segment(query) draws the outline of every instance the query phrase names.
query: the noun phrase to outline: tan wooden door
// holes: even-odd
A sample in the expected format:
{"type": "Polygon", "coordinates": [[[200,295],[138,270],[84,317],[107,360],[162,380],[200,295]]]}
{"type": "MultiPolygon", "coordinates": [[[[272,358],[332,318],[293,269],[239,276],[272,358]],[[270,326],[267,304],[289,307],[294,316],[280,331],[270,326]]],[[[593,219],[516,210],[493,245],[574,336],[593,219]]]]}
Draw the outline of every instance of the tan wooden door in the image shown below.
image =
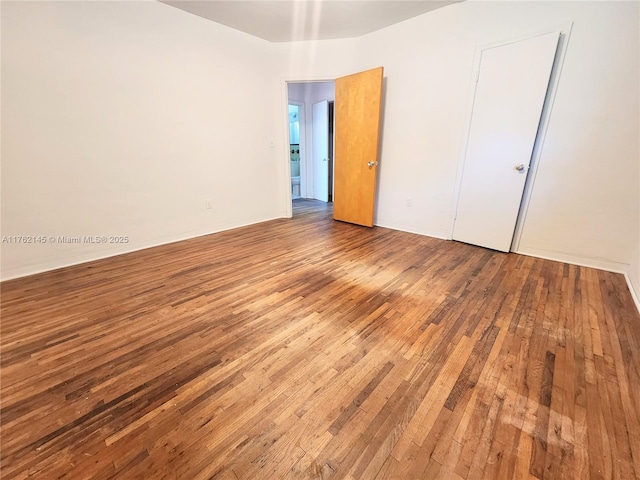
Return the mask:
{"type": "Polygon", "coordinates": [[[382,95],[383,66],[374,69],[339,78],[335,81],[335,145],[334,190],[334,219],[369,227],[373,226],[378,156],[381,99],[382,95]]]}

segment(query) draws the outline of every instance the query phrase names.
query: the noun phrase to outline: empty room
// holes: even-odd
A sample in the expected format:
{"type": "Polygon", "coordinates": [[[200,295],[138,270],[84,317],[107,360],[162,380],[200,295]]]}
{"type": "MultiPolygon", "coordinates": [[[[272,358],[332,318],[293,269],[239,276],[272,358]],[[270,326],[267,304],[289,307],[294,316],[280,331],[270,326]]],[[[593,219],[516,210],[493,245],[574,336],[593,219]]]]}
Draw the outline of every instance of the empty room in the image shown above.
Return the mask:
{"type": "Polygon", "coordinates": [[[448,479],[640,479],[640,1],[227,0],[223,1],[2,1],[1,8],[0,476],[4,479],[448,479]]]}

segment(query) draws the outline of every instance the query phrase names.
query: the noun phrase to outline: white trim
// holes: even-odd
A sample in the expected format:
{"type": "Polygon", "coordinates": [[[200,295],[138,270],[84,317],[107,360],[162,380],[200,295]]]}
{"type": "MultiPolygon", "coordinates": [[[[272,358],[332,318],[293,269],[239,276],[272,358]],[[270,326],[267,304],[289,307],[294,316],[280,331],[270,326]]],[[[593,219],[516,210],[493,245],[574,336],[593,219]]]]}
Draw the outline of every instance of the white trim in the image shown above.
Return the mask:
{"type": "MultiPolygon", "coordinates": [[[[305,103],[299,101],[288,99],[287,105],[294,105],[298,106],[299,124],[299,144],[302,154],[300,158],[300,175],[301,179],[300,190],[300,197],[303,197],[303,190],[302,179],[305,178],[306,171],[306,166],[302,159],[307,159],[303,148],[306,148],[306,118],[305,103]]],[[[286,140],[289,170],[289,195],[293,201],[293,194],[291,190],[291,166],[289,150],[290,152],[290,130],[287,130],[286,136],[287,142],[286,140]]],[[[291,218],[292,212],[291,213],[287,218],[291,218]]]]}
{"type": "Polygon", "coordinates": [[[286,218],[291,218],[293,215],[291,181],[291,171],[289,146],[289,129],[288,106],[290,102],[288,92],[288,84],[285,80],[282,84],[284,85],[283,96],[283,101],[280,102],[284,109],[284,110],[281,116],[285,121],[283,123],[283,145],[287,145],[287,149],[283,149],[285,153],[284,157],[284,176],[285,193],[284,197],[285,205],[283,205],[286,218]]]}
{"type": "Polygon", "coordinates": [[[511,253],[514,253],[549,260],[612,272],[613,273],[619,273],[624,275],[629,291],[639,313],[640,313],[640,292],[636,291],[630,276],[628,272],[631,265],[599,258],[585,257],[564,252],[556,252],[532,248],[525,248],[511,253]]]}
{"type": "Polygon", "coordinates": [[[447,231],[445,230],[440,231],[436,232],[435,231],[427,232],[414,230],[410,230],[405,227],[396,226],[392,224],[386,223],[374,223],[374,226],[383,228],[387,228],[392,230],[424,236],[448,241],[452,239],[447,236],[447,231]]]}
{"type": "Polygon", "coordinates": [[[466,117],[463,138],[463,145],[460,154],[456,174],[456,179],[449,215],[450,223],[448,239],[453,239],[453,237],[462,181],[463,170],[467,152],[470,131],[477,86],[476,80],[479,74],[482,52],[483,48],[477,45],[475,48],[472,72],[469,83],[469,90],[467,95],[467,99],[466,117]]]}
{"type": "Polygon", "coordinates": [[[329,82],[334,81],[338,78],[345,75],[313,75],[311,76],[297,76],[293,77],[283,76],[280,79],[286,83],[310,83],[329,82]]]}
{"type": "Polygon", "coordinates": [[[513,252],[514,253],[565,263],[617,273],[626,274],[629,265],[624,263],[614,261],[601,258],[586,257],[565,252],[560,252],[526,247],[513,252]]]}
{"type": "Polygon", "coordinates": [[[494,48],[551,33],[556,32],[560,35],[559,45],[551,75],[550,84],[541,116],[539,131],[540,135],[536,140],[532,157],[533,171],[528,174],[521,204],[521,208],[515,227],[511,251],[515,250],[519,244],[525,217],[527,212],[535,178],[537,171],[538,161],[548,126],[549,120],[556,94],[570,36],[574,22],[570,23],[562,27],[547,29],[508,39],[476,46],[474,56],[473,66],[469,84],[466,119],[464,128],[463,145],[459,158],[453,196],[450,208],[450,217],[449,239],[453,239],[454,231],[463,173],[466,156],[475,100],[477,85],[476,81],[479,74],[482,55],[482,51],[494,48]],[[567,41],[562,41],[565,34],[567,41]]]}
{"type": "Polygon", "coordinates": [[[631,276],[627,273],[629,272],[624,272],[624,275],[630,292],[633,300],[638,311],[640,314],[640,292],[637,292],[634,287],[633,283],[631,280],[631,276]]]}
{"type": "Polygon", "coordinates": [[[2,282],[69,267],[79,265],[156,247],[214,234],[277,219],[284,217],[276,216],[272,217],[246,220],[240,223],[228,224],[212,230],[205,230],[195,231],[169,236],[154,242],[142,243],[135,245],[129,245],[129,248],[116,251],[89,252],[85,254],[59,261],[51,261],[27,266],[14,269],[4,269],[1,273],[0,281],[2,282]]]}
{"type": "Polygon", "coordinates": [[[527,177],[525,184],[519,212],[517,219],[511,246],[511,251],[517,251],[519,248],[536,178],[545,141],[555,100],[573,25],[573,21],[563,28],[558,30],[560,35],[558,47],[554,64],[552,68],[550,81],[542,111],[537,135],[532,154],[527,177]]]}
{"type": "MultiPolygon", "coordinates": [[[[289,98],[288,97],[288,84],[305,83],[318,83],[335,81],[338,75],[332,76],[315,75],[313,76],[280,77],[280,82],[283,89],[283,99],[281,102],[282,108],[286,110],[281,116],[283,120],[283,144],[288,145],[289,134],[288,113],[289,98]]],[[[286,206],[284,204],[285,218],[290,218],[293,216],[292,201],[290,160],[288,148],[286,148],[286,154],[283,158],[285,165],[284,171],[286,176],[284,182],[286,187],[285,198],[286,206]]],[[[303,190],[302,185],[302,178],[301,181],[301,195],[303,190]]],[[[302,175],[302,163],[301,165],[301,177],[302,175]]],[[[301,130],[301,140],[303,135],[301,130]]],[[[305,149],[306,147],[306,137],[305,139],[305,149]]]]}
{"type": "MultiPolygon", "coordinates": [[[[610,260],[587,257],[561,252],[556,252],[538,249],[525,248],[518,251],[509,252],[515,254],[575,265],[579,266],[623,274],[625,278],[630,294],[639,313],[640,313],[640,292],[636,291],[628,271],[629,265],[624,263],[616,262],[610,260]]],[[[446,231],[425,233],[412,230],[390,224],[376,223],[375,226],[388,229],[405,232],[447,241],[453,240],[448,237],[446,231]]]]}

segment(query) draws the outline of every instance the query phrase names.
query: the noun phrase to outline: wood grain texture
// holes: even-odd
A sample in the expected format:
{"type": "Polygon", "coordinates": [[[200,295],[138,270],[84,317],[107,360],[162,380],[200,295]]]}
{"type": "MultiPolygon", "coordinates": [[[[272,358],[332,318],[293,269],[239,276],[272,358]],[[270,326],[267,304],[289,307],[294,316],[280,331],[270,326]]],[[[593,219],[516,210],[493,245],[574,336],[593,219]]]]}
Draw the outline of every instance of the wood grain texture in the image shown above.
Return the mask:
{"type": "Polygon", "coordinates": [[[377,166],[379,147],[380,118],[382,101],[383,67],[373,69],[336,79],[335,84],[335,152],[334,193],[334,219],[370,227],[373,226],[377,178],[377,166]],[[368,166],[368,162],[376,162],[376,165],[368,166]]]}
{"type": "Polygon", "coordinates": [[[320,202],[296,201],[294,218],[277,220],[2,283],[1,288],[1,471],[3,479],[43,478],[104,479],[507,479],[640,479],[640,318],[621,275],[379,228],[368,229],[331,220],[331,206],[320,202]]]}

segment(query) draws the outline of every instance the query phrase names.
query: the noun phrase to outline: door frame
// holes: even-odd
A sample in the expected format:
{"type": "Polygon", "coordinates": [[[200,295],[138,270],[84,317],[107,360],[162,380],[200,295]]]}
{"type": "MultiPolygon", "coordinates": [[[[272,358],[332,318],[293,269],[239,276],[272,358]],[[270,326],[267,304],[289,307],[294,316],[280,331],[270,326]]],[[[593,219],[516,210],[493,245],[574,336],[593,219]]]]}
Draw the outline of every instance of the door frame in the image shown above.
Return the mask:
{"type": "Polygon", "coordinates": [[[329,150],[330,146],[329,131],[330,120],[329,117],[329,100],[320,100],[311,104],[311,116],[312,120],[311,127],[311,162],[313,170],[313,198],[323,201],[320,194],[319,189],[321,192],[323,188],[320,184],[324,181],[327,182],[326,188],[327,192],[327,198],[326,202],[328,202],[329,192],[332,188],[328,185],[330,168],[329,163],[331,156],[329,150]],[[319,146],[326,147],[326,166],[327,174],[325,179],[324,175],[319,176],[315,175],[322,169],[318,166],[322,164],[322,160],[316,157],[317,149],[319,146]],[[317,128],[316,105],[326,104],[326,122],[320,126],[326,127],[326,131],[323,127],[319,132],[317,128]],[[326,145],[322,142],[318,142],[317,134],[323,135],[322,130],[326,136],[326,145]]]}
{"type": "MultiPolygon", "coordinates": [[[[295,105],[298,107],[299,123],[299,143],[301,151],[306,147],[306,122],[300,119],[306,118],[305,106],[303,102],[289,100],[287,106],[287,110],[289,105],[295,105]]],[[[300,196],[302,197],[303,190],[302,179],[306,177],[306,166],[301,157],[300,164],[300,176],[301,180],[300,187],[300,196]]],[[[289,129],[285,138],[289,140],[286,144],[288,153],[290,149],[290,138],[289,129]]],[[[289,159],[289,169],[291,169],[290,156],[289,159]]],[[[291,178],[291,170],[289,170],[289,178],[291,178]]],[[[291,188],[291,183],[289,180],[289,185],[291,188]]],[[[292,196],[292,192],[290,192],[291,198],[292,196]]]]}
{"type": "MultiPolygon", "coordinates": [[[[325,76],[323,75],[315,75],[311,77],[281,77],[281,86],[282,98],[280,104],[282,109],[280,116],[282,120],[282,125],[283,144],[288,146],[283,152],[282,159],[284,163],[284,182],[285,186],[284,207],[284,218],[292,218],[293,214],[291,183],[291,170],[288,143],[289,135],[288,112],[288,106],[290,102],[288,92],[288,84],[293,83],[307,83],[334,82],[340,75],[325,76]]],[[[302,184],[301,186],[301,194],[302,192],[302,184]]]]}
{"type": "Polygon", "coordinates": [[[511,252],[518,252],[520,243],[533,190],[546,135],[550,121],[552,111],[573,26],[573,21],[569,23],[559,27],[532,32],[525,35],[475,46],[472,74],[469,83],[469,89],[463,140],[463,145],[458,162],[453,199],[450,209],[450,219],[449,238],[453,239],[454,230],[465,162],[476,94],[477,81],[480,71],[481,56],[484,50],[499,47],[551,33],[557,32],[559,36],[558,47],[552,68],[548,87],[542,110],[539,124],[519,210],[510,249],[511,252]]]}

